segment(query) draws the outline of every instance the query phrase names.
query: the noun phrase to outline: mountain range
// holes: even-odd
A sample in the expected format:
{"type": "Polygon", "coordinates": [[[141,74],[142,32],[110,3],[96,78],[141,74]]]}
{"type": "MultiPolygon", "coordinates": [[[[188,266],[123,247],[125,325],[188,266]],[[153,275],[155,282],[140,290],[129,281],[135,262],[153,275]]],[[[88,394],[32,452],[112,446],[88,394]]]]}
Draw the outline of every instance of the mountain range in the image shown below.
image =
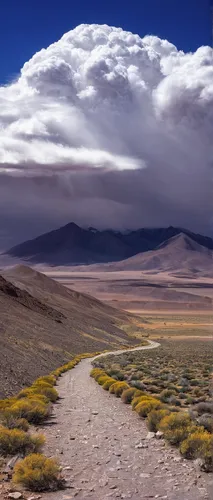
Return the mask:
{"type": "Polygon", "coordinates": [[[117,262],[99,265],[88,266],[94,270],[111,271],[132,271],[169,272],[178,275],[178,274],[183,276],[201,274],[205,276],[213,275],[213,251],[198,243],[184,233],[181,233],[162,243],[154,250],[139,253],[127,259],[117,262]]]}
{"type": "MultiPolygon", "coordinates": [[[[137,266],[137,260],[140,260],[142,268],[159,267],[154,263],[153,258],[162,259],[163,253],[168,260],[171,248],[173,254],[180,252],[180,246],[183,258],[183,251],[188,255],[187,259],[190,260],[189,253],[196,252],[207,262],[212,260],[213,240],[209,237],[204,236],[192,232],[185,229],[171,226],[167,228],[143,228],[136,230],[125,232],[110,230],[98,230],[94,228],[84,229],[72,222],[64,226],[22,243],[6,251],[5,254],[36,264],[41,263],[53,266],[71,266],[75,265],[105,263],[123,261],[137,255],[138,257],[129,262],[129,266],[137,266]],[[152,253],[154,250],[157,254],[152,253]],[[147,265],[144,260],[146,258],[147,265]]],[[[194,264],[189,264],[193,267],[194,264]]]]}

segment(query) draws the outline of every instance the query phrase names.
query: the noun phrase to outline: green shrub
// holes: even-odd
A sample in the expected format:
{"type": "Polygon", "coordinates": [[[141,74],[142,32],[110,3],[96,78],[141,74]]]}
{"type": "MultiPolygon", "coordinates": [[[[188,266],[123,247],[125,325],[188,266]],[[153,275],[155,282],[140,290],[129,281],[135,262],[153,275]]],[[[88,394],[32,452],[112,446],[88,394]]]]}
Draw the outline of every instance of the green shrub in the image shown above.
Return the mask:
{"type": "Polygon", "coordinates": [[[149,398],[147,400],[141,401],[139,402],[135,408],[135,410],[138,414],[141,417],[146,418],[150,411],[151,411],[155,409],[159,409],[163,408],[162,404],[159,400],[152,398],[153,399],[149,398]]]}
{"type": "Polygon", "coordinates": [[[202,468],[207,472],[213,472],[213,436],[211,435],[210,434],[210,439],[206,444],[206,446],[202,454],[203,464],[202,468]]]}
{"type": "Polygon", "coordinates": [[[34,383],[34,384],[47,383],[52,386],[56,385],[56,379],[54,375],[47,375],[45,376],[39,377],[34,383]]]}
{"type": "Polygon", "coordinates": [[[106,375],[101,375],[97,378],[96,382],[97,381],[99,385],[103,386],[105,382],[107,382],[109,379],[110,378],[106,375]]]}
{"type": "Polygon", "coordinates": [[[8,411],[8,412],[12,416],[18,418],[22,418],[26,419],[29,423],[34,424],[39,424],[45,420],[49,415],[50,411],[48,406],[36,399],[28,399],[24,398],[19,400],[13,405],[12,405],[8,411]]]}
{"type": "Polygon", "coordinates": [[[30,490],[38,492],[48,490],[57,490],[61,486],[61,482],[59,477],[60,469],[56,459],[48,458],[43,455],[37,454],[31,454],[24,459],[20,461],[15,465],[14,471],[13,482],[20,484],[30,490]]]}
{"type": "Polygon", "coordinates": [[[9,408],[17,401],[17,397],[10,397],[12,398],[7,398],[3,400],[0,400],[0,414],[9,408]]]}
{"type": "Polygon", "coordinates": [[[48,404],[50,400],[45,396],[42,394],[40,394],[38,393],[36,388],[31,388],[33,387],[24,389],[18,393],[17,398],[18,399],[22,399],[24,398],[36,400],[41,402],[44,404],[48,404]]]}
{"type": "Polygon", "coordinates": [[[136,410],[135,409],[138,404],[139,403],[143,401],[147,401],[147,399],[153,399],[153,396],[146,394],[145,394],[141,396],[135,396],[132,401],[131,403],[132,407],[132,410],[136,410]]]}
{"type": "Polygon", "coordinates": [[[11,414],[9,410],[7,410],[2,414],[1,419],[1,424],[9,429],[12,429],[17,428],[15,429],[20,429],[27,432],[29,428],[29,424],[27,420],[24,418],[18,418],[11,414]]]}
{"type": "Polygon", "coordinates": [[[111,394],[115,394],[118,398],[119,397],[122,395],[123,391],[129,388],[129,385],[125,382],[121,381],[117,381],[119,382],[116,382],[110,386],[109,391],[111,394]]]}
{"type": "Polygon", "coordinates": [[[165,439],[167,439],[171,444],[178,445],[184,440],[185,440],[192,431],[197,428],[192,423],[189,415],[180,411],[179,413],[172,413],[169,415],[164,417],[159,424],[159,428],[164,434],[165,439]]]}
{"type": "Polygon", "coordinates": [[[204,458],[210,442],[211,437],[209,433],[202,428],[197,428],[197,431],[196,431],[192,433],[181,443],[180,450],[181,453],[186,459],[204,458]]]}
{"type": "Polygon", "coordinates": [[[97,368],[93,368],[90,373],[90,376],[96,380],[96,376],[97,377],[100,375],[106,375],[105,371],[103,369],[97,368]]]}
{"type": "Polygon", "coordinates": [[[23,431],[18,429],[8,429],[2,426],[0,428],[0,452],[3,456],[10,455],[15,455],[19,453],[25,454],[29,452],[39,451],[43,445],[45,441],[44,436],[40,435],[31,436],[23,431]]]}
{"type": "Polygon", "coordinates": [[[31,389],[35,391],[35,394],[39,394],[45,396],[49,401],[55,403],[58,398],[58,393],[56,389],[48,384],[46,385],[38,384],[40,385],[33,385],[31,389]]]}
{"type": "Polygon", "coordinates": [[[132,400],[135,395],[136,389],[134,388],[129,388],[125,390],[124,390],[121,397],[122,402],[124,402],[126,404],[130,404],[132,400]]]}
{"type": "Polygon", "coordinates": [[[104,390],[109,390],[109,389],[113,383],[114,384],[116,382],[115,379],[114,379],[110,377],[108,377],[108,380],[102,385],[104,386],[102,386],[104,390]]]}
{"type": "Polygon", "coordinates": [[[176,391],[170,389],[166,389],[162,391],[159,396],[161,401],[165,403],[171,402],[170,401],[171,397],[176,395],[176,391]]]}
{"type": "Polygon", "coordinates": [[[147,421],[149,430],[152,432],[157,432],[158,430],[159,425],[162,419],[166,416],[170,414],[169,410],[165,409],[159,409],[155,410],[152,410],[149,412],[147,421]]]}

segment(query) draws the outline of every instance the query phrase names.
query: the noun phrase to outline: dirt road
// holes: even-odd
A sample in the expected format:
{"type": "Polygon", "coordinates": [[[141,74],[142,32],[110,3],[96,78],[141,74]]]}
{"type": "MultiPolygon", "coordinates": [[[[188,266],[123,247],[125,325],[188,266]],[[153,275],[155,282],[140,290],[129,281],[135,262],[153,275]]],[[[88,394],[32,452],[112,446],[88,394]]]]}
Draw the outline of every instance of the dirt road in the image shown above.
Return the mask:
{"type": "MultiPolygon", "coordinates": [[[[163,440],[151,439],[147,438],[148,431],[145,423],[129,407],[101,388],[89,375],[91,368],[91,360],[86,359],[60,379],[58,386],[59,393],[61,398],[59,403],[54,406],[54,416],[55,424],[44,428],[47,439],[46,453],[50,456],[58,456],[69,486],[67,490],[42,495],[42,500],[70,500],[74,498],[92,500],[123,499],[142,500],[150,498],[155,498],[173,500],[192,500],[211,499],[213,490],[212,477],[199,471],[195,464],[182,459],[177,451],[166,445],[163,440]]],[[[156,348],[159,344],[152,342],[152,344],[139,349],[156,348]]]]}

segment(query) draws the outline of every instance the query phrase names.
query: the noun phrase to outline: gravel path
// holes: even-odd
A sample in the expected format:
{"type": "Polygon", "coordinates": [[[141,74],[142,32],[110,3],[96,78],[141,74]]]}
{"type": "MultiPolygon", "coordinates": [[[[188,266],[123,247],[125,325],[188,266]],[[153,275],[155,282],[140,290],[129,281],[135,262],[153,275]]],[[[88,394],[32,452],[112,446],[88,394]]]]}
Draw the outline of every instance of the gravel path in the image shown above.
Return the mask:
{"type": "MultiPolygon", "coordinates": [[[[54,425],[50,425],[44,429],[47,439],[46,453],[50,456],[58,456],[63,468],[63,472],[68,482],[69,488],[63,491],[45,494],[40,497],[45,500],[70,500],[74,498],[91,500],[124,499],[140,500],[150,498],[155,498],[173,500],[188,500],[213,499],[213,486],[212,477],[199,471],[194,464],[181,458],[178,451],[166,445],[163,440],[147,439],[147,428],[145,422],[138,417],[128,405],[123,405],[121,401],[102,389],[89,375],[91,368],[91,359],[85,359],[76,368],[66,373],[59,381],[58,388],[61,399],[59,403],[54,406],[54,425]]],[[[139,349],[156,348],[159,344],[152,342],[152,345],[139,349]]]]}

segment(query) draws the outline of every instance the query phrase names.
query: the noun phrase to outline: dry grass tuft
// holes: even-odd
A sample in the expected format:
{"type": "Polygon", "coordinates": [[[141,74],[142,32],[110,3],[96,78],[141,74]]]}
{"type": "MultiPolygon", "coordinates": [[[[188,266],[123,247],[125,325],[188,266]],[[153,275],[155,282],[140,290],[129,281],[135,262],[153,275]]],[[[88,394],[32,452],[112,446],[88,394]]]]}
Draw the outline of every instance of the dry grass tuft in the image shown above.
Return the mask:
{"type": "Polygon", "coordinates": [[[15,455],[19,453],[23,453],[24,455],[30,452],[35,452],[40,450],[45,443],[45,439],[43,435],[30,435],[23,431],[18,429],[8,429],[2,426],[0,428],[0,453],[4,456],[11,455],[15,455]]]}
{"type": "Polygon", "coordinates": [[[20,484],[30,490],[38,492],[43,491],[52,490],[56,490],[61,487],[60,470],[58,463],[55,459],[45,457],[44,455],[38,454],[31,454],[23,460],[17,463],[15,467],[14,472],[13,481],[18,484],[20,484]]]}

